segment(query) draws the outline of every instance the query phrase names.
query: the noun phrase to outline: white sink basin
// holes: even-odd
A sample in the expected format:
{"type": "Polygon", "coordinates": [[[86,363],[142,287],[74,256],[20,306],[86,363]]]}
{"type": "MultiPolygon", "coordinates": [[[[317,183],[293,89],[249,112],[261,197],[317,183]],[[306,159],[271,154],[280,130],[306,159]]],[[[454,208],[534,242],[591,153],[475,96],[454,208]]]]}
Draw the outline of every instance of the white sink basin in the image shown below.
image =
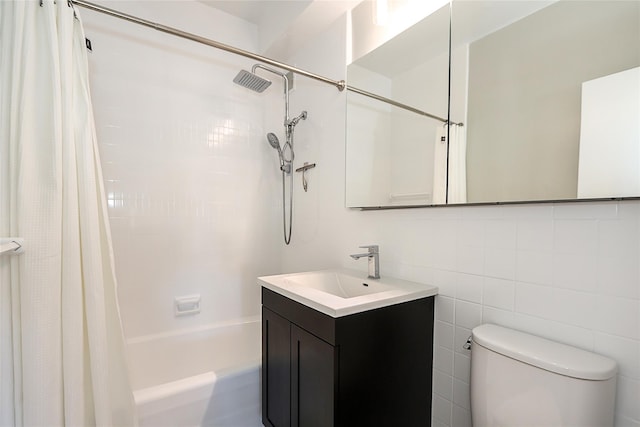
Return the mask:
{"type": "Polygon", "coordinates": [[[259,284],[273,291],[319,311],[333,317],[339,317],[425,297],[436,295],[438,291],[436,287],[388,277],[383,277],[379,279],[368,279],[366,273],[357,271],[341,270],[327,270],[259,277],[259,284]]]}
{"type": "Polygon", "coordinates": [[[378,280],[364,279],[338,272],[332,271],[319,271],[292,275],[284,280],[292,286],[311,288],[343,298],[351,298],[371,294],[393,290],[394,288],[379,282],[378,280]]]}

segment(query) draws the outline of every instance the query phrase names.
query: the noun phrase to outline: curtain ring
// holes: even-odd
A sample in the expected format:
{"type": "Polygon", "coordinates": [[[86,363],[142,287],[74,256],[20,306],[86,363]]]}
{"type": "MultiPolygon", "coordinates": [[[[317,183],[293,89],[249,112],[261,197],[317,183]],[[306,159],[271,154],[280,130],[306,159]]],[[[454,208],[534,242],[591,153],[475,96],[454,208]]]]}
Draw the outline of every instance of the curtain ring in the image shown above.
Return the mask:
{"type": "Polygon", "coordinates": [[[73,11],[73,13],[74,19],[79,20],[77,13],[77,11],[74,4],[72,0],[67,0],[67,6],[70,7],[73,11]]]}

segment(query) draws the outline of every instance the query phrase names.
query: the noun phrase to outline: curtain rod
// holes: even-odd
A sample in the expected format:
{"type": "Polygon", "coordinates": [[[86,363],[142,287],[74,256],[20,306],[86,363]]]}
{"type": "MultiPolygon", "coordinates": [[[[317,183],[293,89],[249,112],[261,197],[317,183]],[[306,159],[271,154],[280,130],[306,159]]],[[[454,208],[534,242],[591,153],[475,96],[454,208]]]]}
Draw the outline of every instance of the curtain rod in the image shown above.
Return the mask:
{"type": "Polygon", "coordinates": [[[390,104],[396,107],[404,109],[420,115],[421,115],[437,120],[443,123],[449,123],[452,125],[463,126],[463,123],[450,122],[446,119],[423,111],[405,104],[398,102],[388,98],[347,85],[346,88],[348,90],[359,94],[365,96],[390,104]]]}
{"type": "Polygon", "coordinates": [[[345,90],[346,84],[344,80],[337,81],[303,70],[275,60],[259,55],[228,45],[157,23],[146,20],[89,2],[82,0],[69,0],[72,4],[134,23],[165,33],[193,41],[265,63],[304,76],[335,86],[340,91],[345,90]]]}
{"type": "MultiPolygon", "coordinates": [[[[203,44],[258,61],[298,74],[335,86],[340,92],[345,89],[392,105],[430,118],[438,120],[444,123],[448,123],[448,120],[425,112],[407,105],[351,86],[347,86],[344,80],[333,80],[263,56],[256,54],[228,45],[154,22],[146,20],[89,2],[82,0],[70,0],[71,3],[78,6],[137,24],[165,33],[203,44]]],[[[451,124],[462,126],[462,123],[456,123],[452,122],[451,124]]]]}

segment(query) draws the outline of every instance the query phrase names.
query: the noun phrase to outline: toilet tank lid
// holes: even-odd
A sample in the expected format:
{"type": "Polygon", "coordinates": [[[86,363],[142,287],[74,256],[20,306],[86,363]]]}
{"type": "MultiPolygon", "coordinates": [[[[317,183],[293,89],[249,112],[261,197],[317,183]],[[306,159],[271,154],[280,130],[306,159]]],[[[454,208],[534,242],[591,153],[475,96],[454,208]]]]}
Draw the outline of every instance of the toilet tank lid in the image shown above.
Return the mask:
{"type": "Polygon", "coordinates": [[[616,362],[606,357],[570,346],[525,333],[491,324],[485,324],[472,329],[472,336],[473,342],[495,352],[537,367],[566,376],[582,379],[593,380],[606,380],[614,376],[617,372],[616,362]]]}

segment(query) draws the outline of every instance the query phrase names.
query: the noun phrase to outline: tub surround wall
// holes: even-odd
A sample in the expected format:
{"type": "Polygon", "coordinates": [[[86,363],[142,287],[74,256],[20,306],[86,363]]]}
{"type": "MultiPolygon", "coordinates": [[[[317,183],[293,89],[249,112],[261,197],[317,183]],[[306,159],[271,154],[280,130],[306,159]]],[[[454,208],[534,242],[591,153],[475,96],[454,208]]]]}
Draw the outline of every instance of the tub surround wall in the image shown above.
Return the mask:
{"type": "MultiPolygon", "coordinates": [[[[259,288],[254,284],[257,276],[278,272],[280,250],[264,250],[280,247],[278,191],[278,175],[272,151],[264,141],[263,116],[267,101],[282,94],[256,94],[233,83],[233,78],[241,68],[249,69],[251,62],[237,56],[80,8],[87,36],[93,43],[93,52],[89,55],[92,91],[114,247],[120,304],[127,339],[255,317],[259,315],[259,288]],[[197,316],[174,317],[174,296],[201,294],[201,311],[197,316]]],[[[257,33],[254,25],[196,2],[128,2],[104,2],[106,6],[252,51],[256,51],[257,33]]]]}
{"type": "MultiPolygon", "coordinates": [[[[330,87],[320,86],[299,79],[297,88],[299,100],[312,113],[313,132],[309,132],[302,156],[318,162],[312,174],[308,194],[298,189],[294,234],[298,236],[284,251],[282,270],[286,272],[342,266],[366,271],[366,263],[352,260],[348,255],[363,244],[380,244],[381,274],[432,284],[441,288],[436,303],[436,340],[434,354],[434,426],[470,426],[469,383],[470,355],[462,346],[476,325],[490,322],[536,334],[608,356],[618,362],[620,371],[617,380],[616,426],[640,426],[640,407],[636,404],[640,390],[640,201],[473,207],[457,207],[363,212],[344,208],[345,122],[343,96],[330,87]]],[[[289,61],[338,78],[344,70],[344,52],[336,49],[345,32],[345,21],[330,28],[322,38],[311,42],[289,61]]]]}
{"type": "MultiPolygon", "coordinates": [[[[272,152],[264,142],[263,113],[273,94],[259,96],[231,82],[240,69],[248,69],[252,63],[236,56],[89,11],[81,10],[87,36],[95,48],[89,59],[94,108],[110,217],[123,326],[128,340],[129,365],[141,426],[210,425],[259,425],[259,288],[254,284],[257,276],[279,272],[279,252],[263,249],[280,246],[277,170],[268,167],[272,152]],[[200,294],[200,314],[175,317],[173,297],[200,294]]],[[[257,37],[255,26],[196,2],[131,2],[108,2],[106,6],[249,50],[255,50],[257,37]]]]}

